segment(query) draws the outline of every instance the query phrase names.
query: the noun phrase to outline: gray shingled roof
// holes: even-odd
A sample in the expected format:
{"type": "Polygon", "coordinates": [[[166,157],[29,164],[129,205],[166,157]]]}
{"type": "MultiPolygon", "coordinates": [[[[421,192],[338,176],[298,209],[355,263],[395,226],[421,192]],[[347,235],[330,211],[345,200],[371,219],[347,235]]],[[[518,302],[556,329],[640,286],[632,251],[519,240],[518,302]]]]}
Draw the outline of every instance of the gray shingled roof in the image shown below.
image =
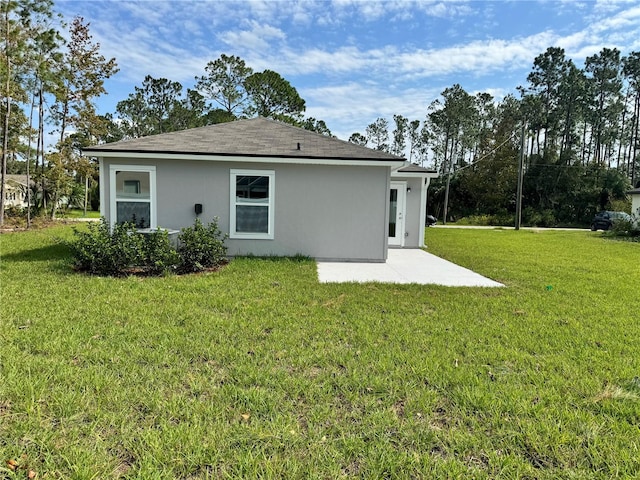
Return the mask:
{"type": "Polygon", "coordinates": [[[182,154],[236,156],[245,156],[334,159],[396,161],[403,161],[403,158],[334,138],[329,137],[266,118],[256,118],[218,124],[181,131],[156,135],[95,146],[85,149],[86,154],[98,156],[102,152],[182,154]]]}
{"type": "Polygon", "coordinates": [[[396,171],[398,172],[405,173],[437,173],[436,170],[430,169],[425,168],[416,164],[411,164],[404,167],[400,168],[396,171]]]}

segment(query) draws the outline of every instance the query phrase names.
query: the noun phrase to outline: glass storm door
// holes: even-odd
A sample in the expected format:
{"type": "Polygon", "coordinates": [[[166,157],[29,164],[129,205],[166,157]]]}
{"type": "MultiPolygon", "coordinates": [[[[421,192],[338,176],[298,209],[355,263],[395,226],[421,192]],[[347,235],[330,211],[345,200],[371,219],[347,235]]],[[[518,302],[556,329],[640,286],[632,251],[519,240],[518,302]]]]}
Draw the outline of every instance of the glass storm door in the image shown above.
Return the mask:
{"type": "Polygon", "coordinates": [[[388,242],[389,246],[404,246],[405,216],[406,192],[406,182],[391,182],[389,196],[389,209],[388,242]]]}

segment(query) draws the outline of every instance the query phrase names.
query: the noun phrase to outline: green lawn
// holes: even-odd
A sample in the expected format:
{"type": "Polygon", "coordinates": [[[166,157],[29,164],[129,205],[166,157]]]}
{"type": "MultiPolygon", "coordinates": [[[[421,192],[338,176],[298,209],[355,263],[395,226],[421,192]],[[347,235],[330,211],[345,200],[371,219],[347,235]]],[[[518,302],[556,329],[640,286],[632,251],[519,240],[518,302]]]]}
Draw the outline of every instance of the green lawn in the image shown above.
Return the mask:
{"type": "Polygon", "coordinates": [[[66,250],[54,241],[71,233],[69,226],[52,229],[0,235],[0,478],[26,478],[30,469],[40,478],[184,478],[531,478],[631,478],[640,476],[640,413],[639,244],[604,239],[601,233],[442,229],[427,229],[428,250],[508,285],[502,289],[373,284],[355,285],[318,284],[313,261],[238,258],[217,273],[159,278],[94,278],[70,272],[66,250]],[[15,460],[19,466],[13,474],[4,461],[15,460]]]}
{"type": "Polygon", "coordinates": [[[100,212],[96,211],[88,210],[86,216],[83,210],[79,209],[68,209],[58,212],[57,216],[62,218],[75,219],[89,218],[98,219],[100,218],[100,212]]]}

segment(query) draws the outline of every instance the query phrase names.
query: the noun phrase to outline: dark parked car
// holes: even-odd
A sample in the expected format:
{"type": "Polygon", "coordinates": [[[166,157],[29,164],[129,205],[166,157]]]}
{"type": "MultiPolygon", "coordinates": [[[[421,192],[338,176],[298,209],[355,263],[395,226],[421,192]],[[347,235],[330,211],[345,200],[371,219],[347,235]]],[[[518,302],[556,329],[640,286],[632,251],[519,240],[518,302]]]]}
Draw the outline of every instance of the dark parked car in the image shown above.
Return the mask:
{"type": "Polygon", "coordinates": [[[621,221],[631,221],[631,216],[624,212],[607,211],[603,211],[596,214],[592,222],[591,227],[591,231],[602,230],[609,230],[616,222],[621,221]]]}
{"type": "Polygon", "coordinates": [[[435,225],[437,222],[436,218],[435,217],[431,215],[427,215],[426,218],[426,225],[427,227],[435,225]]]}

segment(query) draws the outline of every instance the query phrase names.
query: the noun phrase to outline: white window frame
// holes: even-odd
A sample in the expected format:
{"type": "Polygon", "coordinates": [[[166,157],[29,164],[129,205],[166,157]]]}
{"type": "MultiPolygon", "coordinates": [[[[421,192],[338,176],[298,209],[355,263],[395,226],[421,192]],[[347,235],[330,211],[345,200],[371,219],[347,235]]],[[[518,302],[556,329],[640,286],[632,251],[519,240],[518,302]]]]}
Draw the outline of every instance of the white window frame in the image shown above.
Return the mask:
{"type": "Polygon", "coordinates": [[[110,190],[110,225],[112,229],[115,225],[117,220],[117,210],[116,183],[116,172],[137,172],[149,174],[149,199],[144,199],[126,198],[127,202],[150,203],[150,211],[149,228],[154,230],[157,229],[157,210],[156,187],[156,167],[148,165],[110,165],[109,169],[110,173],[110,190]]]}
{"type": "Polygon", "coordinates": [[[234,239],[263,239],[270,240],[274,239],[274,222],[275,170],[256,170],[230,169],[230,229],[229,238],[234,239]],[[236,198],[236,186],[238,176],[261,176],[269,178],[269,193],[268,202],[263,204],[245,203],[236,198]],[[236,207],[241,205],[254,206],[268,206],[268,231],[265,233],[236,232],[236,207]]]}

